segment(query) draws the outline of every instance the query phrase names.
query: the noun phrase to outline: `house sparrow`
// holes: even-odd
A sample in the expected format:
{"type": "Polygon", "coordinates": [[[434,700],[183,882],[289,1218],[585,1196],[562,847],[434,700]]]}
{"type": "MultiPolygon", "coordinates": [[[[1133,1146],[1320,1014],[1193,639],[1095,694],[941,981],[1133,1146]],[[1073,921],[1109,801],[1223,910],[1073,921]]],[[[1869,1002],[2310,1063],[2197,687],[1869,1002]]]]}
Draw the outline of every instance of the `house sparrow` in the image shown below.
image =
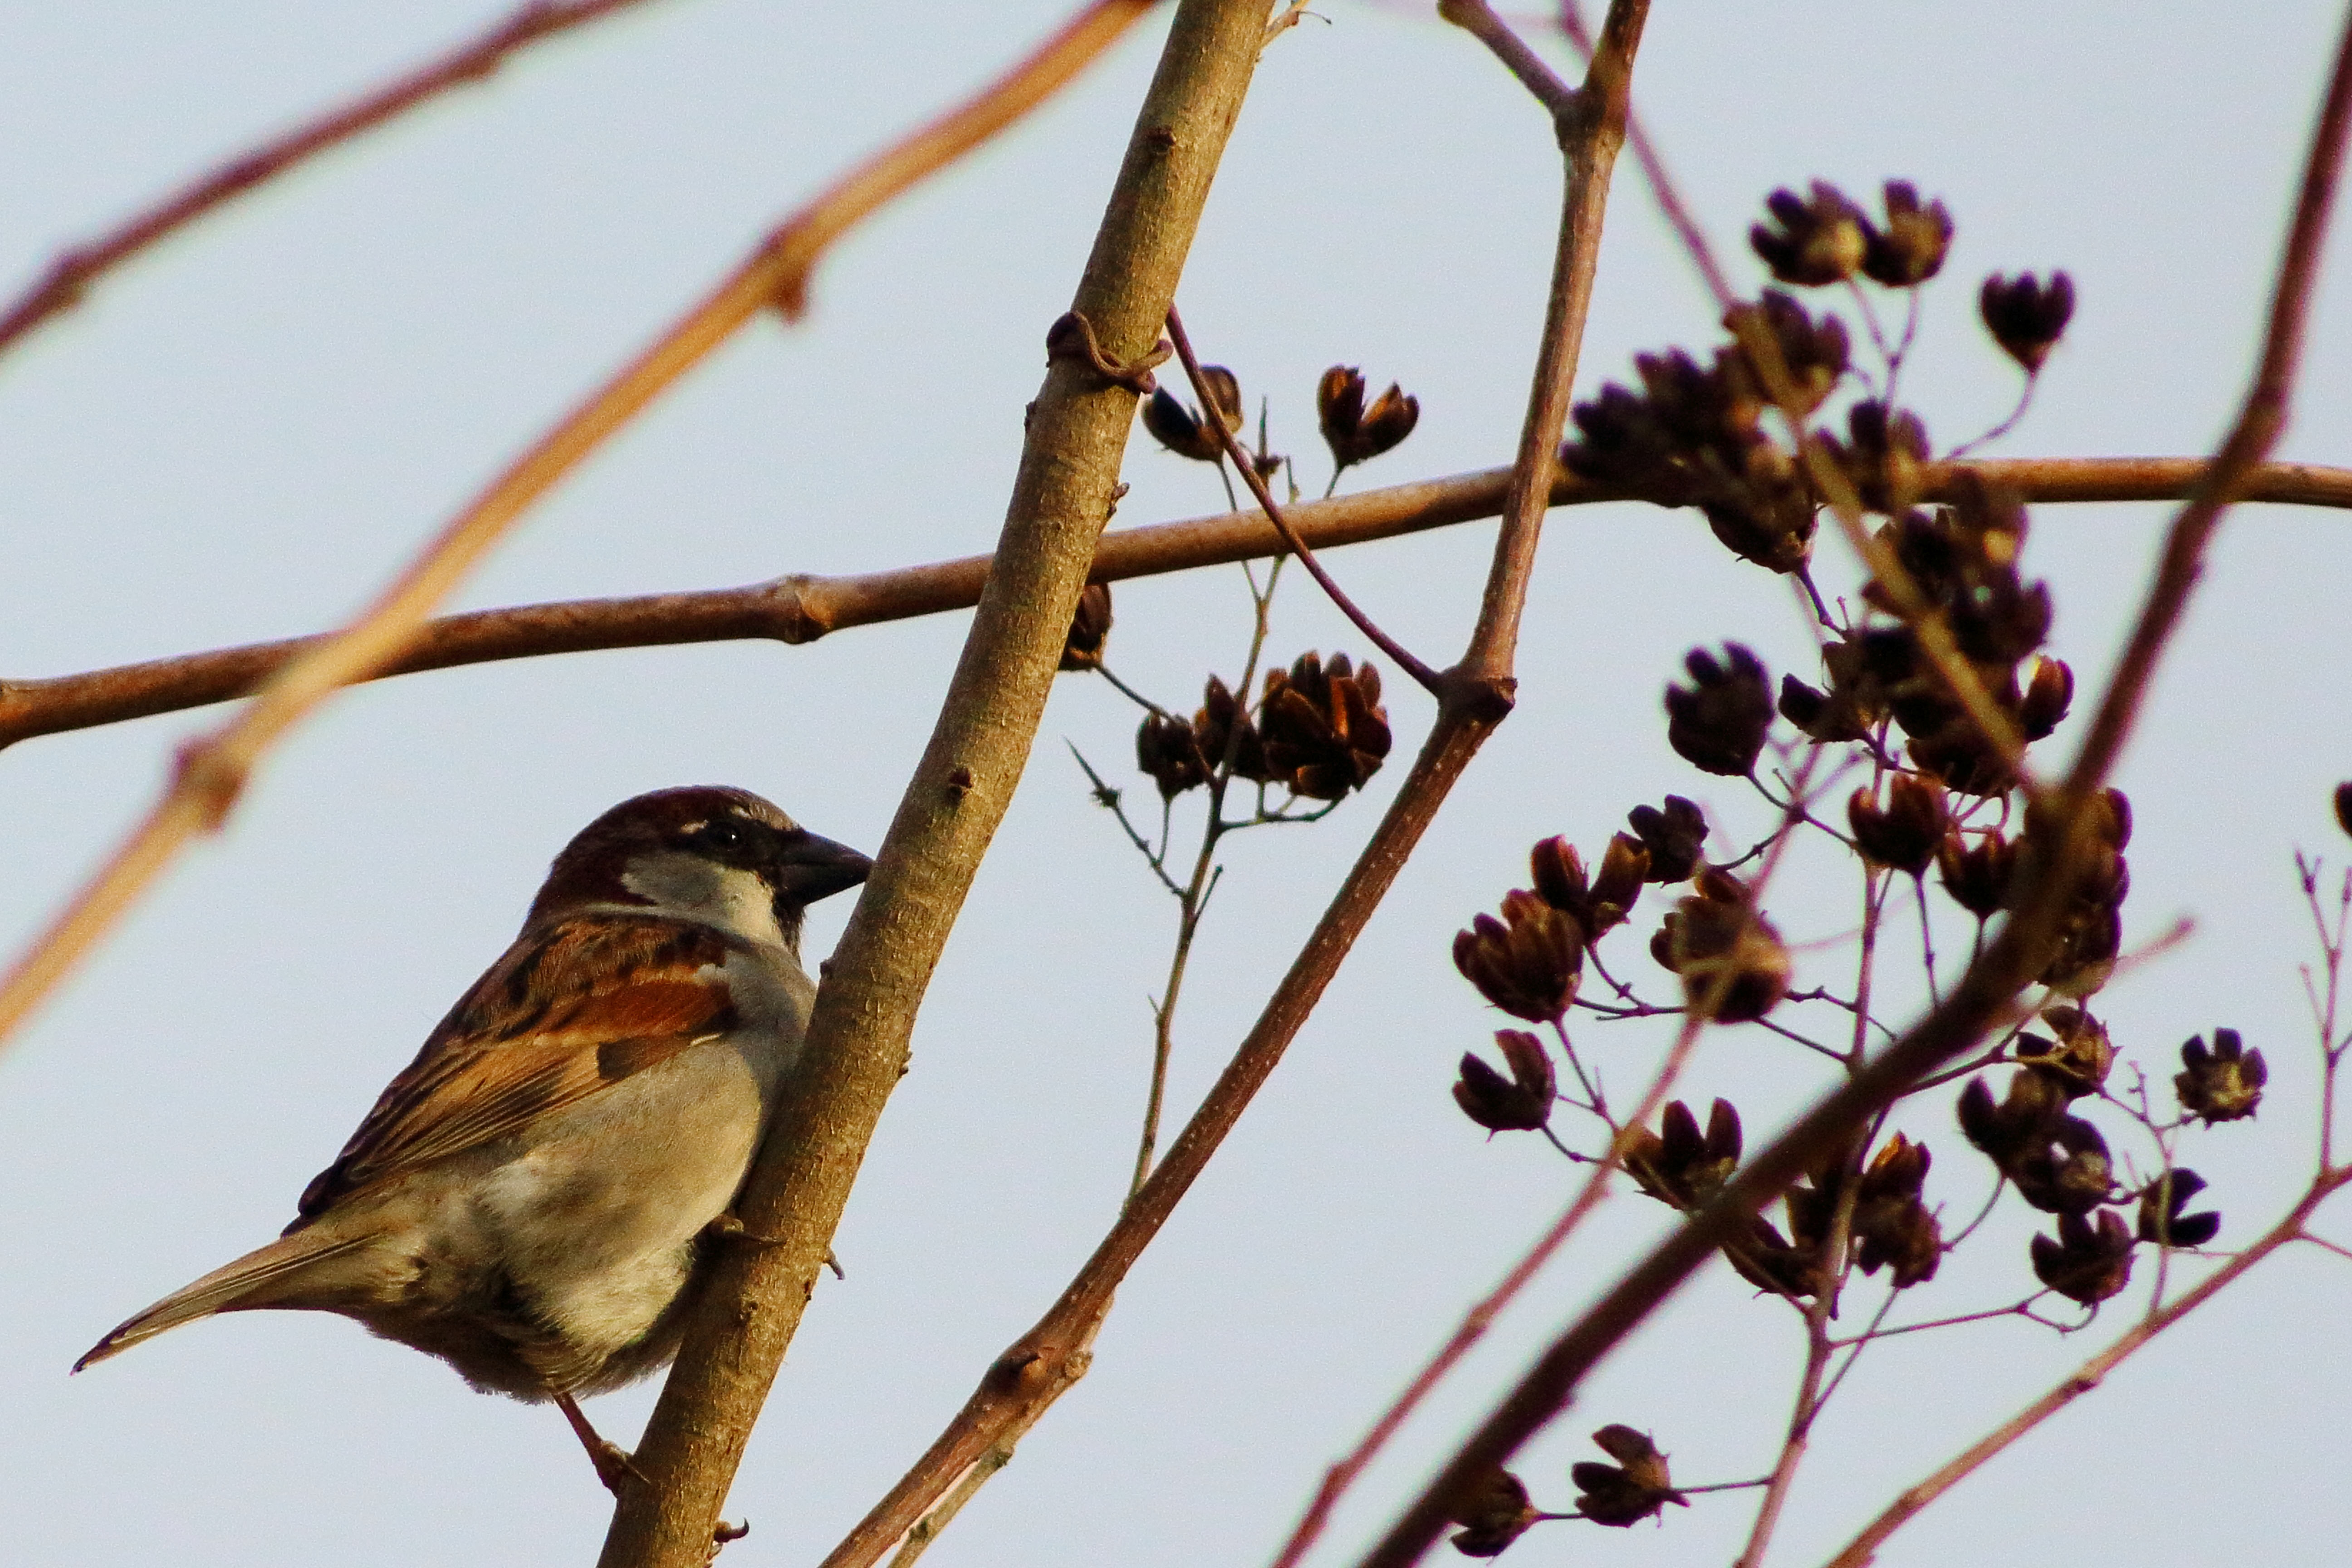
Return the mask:
{"type": "Polygon", "coordinates": [[[768,801],[739,789],[708,786],[663,790],[616,805],[577,836],[555,860],[515,942],[433,1031],[415,1060],[391,1082],[332,1164],[309,1184],[282,1237],[204,1277],[118,1326],[76,1363],[76,1372],[180,1324],[220,1311],[273,1309],[337,1311],[383,1336],[446,1360],[475,1388],[561,1407],[610,1489],[631,1472],[626,1453],[595,1435],[575,1401],[643,1377],[673,1358],[719,1237],[741,1232],[729,1213],[805,1030],[815,990],[797,957],[805,905],[864,881],[867,858],[801,828],[768,801]]]}

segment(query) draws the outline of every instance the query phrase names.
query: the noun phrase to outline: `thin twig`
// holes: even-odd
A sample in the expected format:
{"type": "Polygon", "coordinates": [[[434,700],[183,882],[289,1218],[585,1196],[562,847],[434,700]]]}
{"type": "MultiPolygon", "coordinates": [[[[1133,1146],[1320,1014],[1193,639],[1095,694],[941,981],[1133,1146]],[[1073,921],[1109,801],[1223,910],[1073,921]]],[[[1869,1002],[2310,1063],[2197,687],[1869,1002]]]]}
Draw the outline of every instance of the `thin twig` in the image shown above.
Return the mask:
{"type": "Polygon", "coordinates": [[[1207,421],[1218,431],[1234,470],[1239,473],[1286,546],[1339,611],[1402,669],[1433,696],[1441,690],[1438,675],[1382,629],[1339,587],[1273,498],[1271,491],[1234,430],[1226,427],[1176,307],[1171,304],[1167,315],[1169,336],[1199,398],[1207,421]]]}
{"type": "Polygon", "coordinates": [[[100,276],[215,208],[324,151],[360,136],[446,90],[487,79],[513,54],[530,45],[641,2],[636,0],[531,0],[472,40],[356,100],[226,162],[103,235],[59,255],[37,281],[0,312],[0,353],[42,322],[79,304],[100,276]]]}

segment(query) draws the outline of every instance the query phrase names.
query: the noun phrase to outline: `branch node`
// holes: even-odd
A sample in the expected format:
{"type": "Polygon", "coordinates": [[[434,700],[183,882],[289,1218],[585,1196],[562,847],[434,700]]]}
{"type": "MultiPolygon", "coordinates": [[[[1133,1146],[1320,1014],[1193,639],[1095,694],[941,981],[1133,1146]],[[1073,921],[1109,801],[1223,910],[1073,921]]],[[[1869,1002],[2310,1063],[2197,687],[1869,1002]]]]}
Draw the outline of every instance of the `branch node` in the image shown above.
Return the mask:
{"type": "Polygon", "coordinates": [[[1134,361],[1123,363],[1109,358],[1101,348],[1091,322],[1082,311],[1066,311],[1047,329],[1046,340],[1047,360],[1076,359],[1087,365],[1108,384],[1124,387],[1139,396],[1147,396],[1158,389],[1152,370],[1174,354],[1174,345],[1163,339],[1134,361]]]}

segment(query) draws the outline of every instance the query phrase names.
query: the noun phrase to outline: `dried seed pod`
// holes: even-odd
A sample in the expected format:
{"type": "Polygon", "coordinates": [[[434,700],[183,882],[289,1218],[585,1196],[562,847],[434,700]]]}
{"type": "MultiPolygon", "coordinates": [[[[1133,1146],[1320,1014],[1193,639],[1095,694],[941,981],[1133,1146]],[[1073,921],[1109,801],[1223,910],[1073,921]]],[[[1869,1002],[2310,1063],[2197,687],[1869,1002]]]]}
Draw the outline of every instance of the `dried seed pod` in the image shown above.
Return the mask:
{"type": "Polygon", "coordinates": [[[1628,1131],[1622,1150],[1622,1163],[1648,1194],[1682,1210],[1698,1207],[1717,1194],[1737,1167],[1742,1146],[1742,1131],[1736,1109],[1725,1100],[1715,1100],[1705,1133],[1684,1101],[1671,1101],[1663,1111],[1658,1132],[1637,1127],[1628,1131]]]}
{"type": "Polygon", "coordinates": [[[1213,674],[1205,684],[1203,704],[1192,720],[1192,729],[1200,753],[1212,771],[1226,766],[1230,756],[1232,776],[1262,784],[1274,779],[1258,731],[1234,693],[1213,674]]]}
{"type": "Polygon", "coordinates": [[[1703,771],[1738,778],[1750,774],[1762,750],[1775,710],[1766,667],[1743,644],[1728,643],[1723,662],[1704,649],[1694,649],[1685,660],[1693,686],[1670,685],[1664,699],[1670,719],[1668,740],[1676,752],[1703,771]]]}
{"type": "Polygon", "coordinates": [[[1932,1162],[1929,1150],[1897,1132],[1879,1151],[1863,1173],[1851,1226],[1860,1268],[1867,1275],[1887,1267],[1895,1289],[1906,1289],[1934,1278],[1944,1250],[1938,1221],[1923,1201],[1924,1180],[1932,1162]]]}
{"type": "Polygon", "coordinates": [[[2037,374],[2063,333],[2075,306],[2074,289],[2070,278],[2064,271],[2053,271],[2045,285],[2029,271],[2009,279],[1997,273],[1988,277],[1980,289],[1979,309],[1983,322],[1999,345],[2030,375],[2037,374]]]}
{"type": "Polygon", "coordinates": [[[2069,711],[2074,687],[2074,672],[2063,661],[2044,657],[2037,658],[2019,710],[2020,725],[2026,742],[2032,742],[2048,737],[2069,711]]]}
{"type": "Polygon", "coordinates": [[[1057,668],[1065,672],[1099,668],[1112,622],[1111,591],[1107,584],[1090,584],[1082,591],[1057,668]]]}
{"type": "Polygon", "coordinates": [[[1353,667],[1345,654],[1334,654],[1327,666],[1311,651],[1301,656],[1288,670],[1267,671],[1256,720],[1270,775],[1301,797],[1334,801],[1364,784],[1381,766],[1392,743],[1385,709],[1380,704],[1381,682],[1374,666],[1353,667]]]}
{"type": "Polygon", "coordinates": [[[2115,1186],[2112,1159],[2103,1136],[2091,1122],[2071,1115],[2061,1115],[2033,1138],[2023,1152],[2004,1168],[2022,1197],[2034,1207],[2059,1215],[2083,1215],[2111,1198],[2115,1186]]]}
{"type": "Polygon", "coordinates": [[[1953,221],[1943,201],[1936,200],[1922,207],[1916,187],[1907,181],[1889,180],[1884,187],[1885,226],[1872,230],[1861,268],[1869,279],[1891,289],[1911,288],[1934,277],[1941,268],[1954,233],[1953,221]]]}
{"type": "Polygon", "coordinates": [[[2216,1029],[2210,1051],[2202,1036],[2192,1037],[2182,1047],[2183,1071],[2174,1077],[2176,1088],[2184,1112],[2198,1117],[2209,1125],[2252,1117],[2257,1112],[2267,1080],[2267,1067],[2260,1049],[2244,1049],[2240,1033],[2228,1027],[2216,1029]]]}
{"type": "Polygon", "coordinates": [[[1883,808],[1872,800],[1869,789],[1858,789],[1850,799],[1847,816],[1857,845],[1873,864],[1921,877],[1933,860],[1948,827],[1949,815],[1941,787],[1925,777],[1897,773],[1887,780],[1887,803],[1883,808]]]}
{"type": "Polygon", "coordinates": [[[2335,816],[2339,826],[2348,836],[2352,836],[2352,780],[2336,785],[2332,798],[2335,816]]]}
{"type": "Polygon", "coordinates": [[[2106,1027],[2080,1008],[2061,1005],[2045,1010],[2042,1018],[2056,1034],[2055,1039],[2031,1033],[2020,1034],[2012,1052],[2021,1065],[2052,1079],[2070,1100],[2098,1091],[2114,1064],[2116,1054],[2106,1027]]]}
{"type": "Polygon", "coordinates": [[[1849,412],[1849,442],[1824,436],[1824,444],[1850,479],[1864,510],[1892,514],[1904,513],[1917,500],[1922,489],[1925,467],[1933,454],[1923,422],[1910,410],[1891,409],[1884,402],[1868,398],[1853,405],[1849,412]]]}
{"type": "MultiPolygon", "coordinates": [[[[1829,397],[1850,366],[1850,343],[1842,321],[1831,313],[1815,320],[1794,297],[1780,289],[1767,289],[1754,307],[1737,306],[1733,312],[1756,310],[1777,343],[1801,413],[1809,415],[1829,397]]],[[[1761,375],[1740,350],[1733,356],[1739,371],[1749,382],[1739,393],[1767,405],[1775,400],[1764,394],[1761,375]]],[[[1728,327],[1734,315],[1727,313],[1726,323],[1728,327]]]]}
{"type": "Polygon", "coordinates": [[[1803,287],[1816,287],[1845,281],[1862,267],[1869,248],[1870,230],[1864,213],[1833,186],[1816,180],[1804,199],[1785,189],[1775,191],[1767,200],[1768,210],[1778,227],[1760,223],[1751,227],[1750,245],[1780,281],[1803,287]]]}
{"type": "Polygon", "coordinates": [[[2189,1215],[2181,1212],[2208,1184],[2196,1172],[2184,1167],[2167,1172],[2146,1188],[2140,1198],[2137,1232],[2138,1239],[2156,1245],[2180,1247],[2201,1247],[2214,1239],[2221,1226],[2222,1215],[2214,1210],[2189,1215]]]}
{"type": "MultiPolygon", "coordinates": [[[[1223,436],[1203,411],[1189,407],[1162,387],[1142,405],[1141,417],[1147,430],[1168,450],[1193,460],[1214,463],[1222,461],[1226,454],[1223,436]]],[[[1244,405],[1237,379],[1225,366],[1202,366],[1202,375],[1227,430],[1238,433],[1243,426],[1244,405]]]]}
{"type": "Polygon", "coordinates": [[[1466,1556],[1489,1557],[1500,1554],[1541,1516],[1530,1502],[1528,1490],[1517,1476],[1497,1467],[1451,1502],[1447,1521],[1465,1527],[1450,1539],[1450,1544],[1466,1556]]]}
{"type": "Polygon", "coordinates": [[[2037,1234],[2031,1239],[2030,1253],[2033,1271],[2045,1286],[2084,1306],[2094,1306],[2121,1292],[2128,1285],[2135,1237],[2112,1209],[2100,1210],[2095,1225],[2079,1213],[2060,1215],[2055,1240],[2037,1234]]]}
{"type": "Polygon", "coordinates": [[[1629,825],[1649,854],[1645,881],[1670,885],[1688,879],[1701,865],[1707,827],[1701,808],[1685,797],[1671,795],[1664,797],[1662,808],[1639,805],[1627,814],[1629,825]]]}
{"type": "Polygon", "coordinates": [[[1986,831],[1970,842],[1956,828],[1940,842],[1937,858],[1942,885],[1954,900],[1982,922],[2003,908],[2015,866],[2016,846],[1995,829],[1986,831]]]}
{"type": "Polygon", "coordinates": [[[1538,1038],[1524,1031],[1498,1030],[1495,1038],[1512,1074],[1507,1079],[1474,1054],[1465,1053],[1452,1094],[1469,1119],[1490,1131],[1538,1130],[1547,1125],[1556,1096],[1556,1077],[1549,1058],[1538,1038]]]}
{"type": "Polygon", "coordinates": [[[1638,896],[1648,871],[1649,853],[1639,841],[1619,833],[1604,854],[1599,876],[1589,882],[1580,855],[1562,837],[1540,841],[1530,853],[1531,867],[1537,889],[1549,903],[1574,917],[1590,942],[1622,922],[1638,896]]]}
{"type": "Polygon", "coordinates": [[[1997,1105],[1982,1078],[1970,1079],[1958,1100],[1958,1123],[1969,1142],[2006,1173],[2035,1148],[2047,1144],[2057,1120],[2063,1115],[2067,1096],[2053,1079],[2040,1074],[2021,1071],[2011,1076],[2006,1098],[1997,1105]]]}
{"type": "Polygon", "coordinates": [[[1325,372],[1317,386],[1319,428],[1340,470],[1378,456],[1402,443],[1416,426],[1419,412],[1418,399],[1403,394],[1393,382],[1367,409],[1365,403],[1366,384],[1358,368],[1335,365],[1325,372]]]}
{"type": "Polygon", "coordinates": [[[1164,801],[1208,782],[1209,768],[1195,740],[1192,726],[1171,715],[1153,711],[1143,720],[1137,735],[1137,760],[1139,770],[1153,778],[1164,801]]]}
{"type": "Polygon", "coordinates": [[[1580,975],[1585,937],[1572,917],[1552,907],[1534,892],[1517,890],[1505,896],[1501,920],[1482,913],[1454,940],[1454,957],[1458,968],[1490,1003],[1516,1016],[1539,1023],[1557,1022],[1572,1002],[1580,975]]]}
{"type": "Polygon", "coordinates": [[[1659,1511],[1668,1502],[1688,1507],[1686,1498],[1672,1485],[1667,1458],[1647,1436],[1629,1426],[1612,1424],[1594,1433],[1592,1441],[1619,1463],[1613,1466],[1582,1461],[1571,1466],[1570,1476],[1579,1491],[1577,1513],[1604,1526],[1627,1527],[1659,1511]]]}
{"type": "Polygon", "coordinates": [[[1753,905],[1748,887],[1727,872],[1709,868],[1699,876],[1696,895],[1683,899],[1668,916],[1651,951],[1683,981],[1686,1005],[1719,1023],[1752,1022],[1766,1016],[1787,994],[1794,967],[1775,927],[1753,905]]]}

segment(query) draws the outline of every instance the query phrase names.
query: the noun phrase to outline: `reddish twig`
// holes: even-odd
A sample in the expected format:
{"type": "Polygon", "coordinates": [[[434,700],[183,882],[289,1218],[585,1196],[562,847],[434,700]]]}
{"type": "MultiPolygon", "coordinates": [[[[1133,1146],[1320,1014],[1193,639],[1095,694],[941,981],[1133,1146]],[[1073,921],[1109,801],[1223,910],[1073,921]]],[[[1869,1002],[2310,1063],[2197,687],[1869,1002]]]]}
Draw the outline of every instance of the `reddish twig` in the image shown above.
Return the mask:
{"type": "Polygon", "coordinates": [[[238,155],[104,235],[59,255],[41,278],[0,314],[0,353],[47,319],[77,305],[100,275],[227,202],[330,148],[355,138],[447,89],[488,78],[513,54],[526,46],[631,5],[641,0],[533,0],[458,48],[258,148],[238,155]]]}
{"type": "Polygon", "coordinates": [[[1273,498],[1265,479],[1234,430],[1227,427],[1176,308],[1171,303],[1166,320],[1171,340],[1210,424],[1218,431],[1228,460],[1242,478],[1289,551],[1323,590],[1337,608],[1402,669],[1433,696],[1441,692],[1438,674],[1386,633],[1340,588],[1273,498]]]}
{"type": "MultiPolygon", "coordinates": [[[[2119,752],[2168,638],[2193,586],[2219,516],[2248,470],[2265,455],[2284,423],[2352,109],[2352,19],[2348,19],[2310,153],[2274,294],[2262,362],[2239,419],[2170,530],[2160,567],[2123,661],[2108,686],[2075,766],[2051,805],[2052,831],[2036,853],[2021,860],[2014,911],[1939,1006],[1745,1167],[1698,1218],[1653,1250],[1547,1350],[1364,1559],[1365,1568],[1409,1568],[1444,1531],[1453,1501],[1559,1414],[1586,1373],[1698,1268],[1712,1249],[1919,1078],[1972,1047],[2038,972],[2061,909],[2074,891],[2074,842],[2089,830],[2090,801],[2119,752]]],[[[2167,1310],[2176,1315],[2204,1296],[2193,1291],[2167,1310]]]]}

